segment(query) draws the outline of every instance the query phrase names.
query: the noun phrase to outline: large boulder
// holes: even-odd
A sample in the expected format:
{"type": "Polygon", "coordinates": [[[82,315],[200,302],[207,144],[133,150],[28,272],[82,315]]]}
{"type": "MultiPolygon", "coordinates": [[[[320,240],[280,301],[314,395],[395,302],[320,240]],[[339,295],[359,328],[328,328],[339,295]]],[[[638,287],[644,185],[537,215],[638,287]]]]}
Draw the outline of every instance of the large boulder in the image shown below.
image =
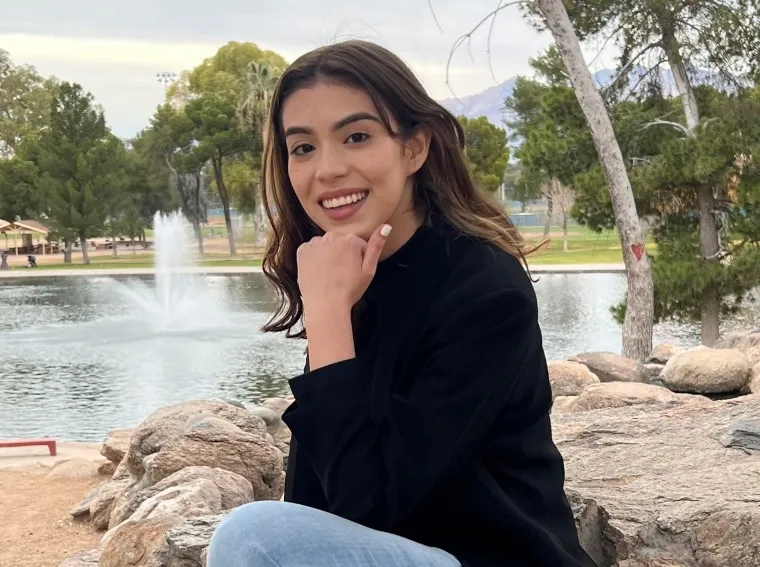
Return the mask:
{"type": "Polygon", "coordinates": [[[235,473],[223,469],[204,466],[191,466],[176,472],[153,485],[140,490],[127,493],[118,507],[114,509],[110,519],[110,526],[113,527],[128,519],[138,520],[162,514],[183,517],[212,514],[231,509],[249,502],[253,501],[253,488],[250,481],[235,473]]]}
{"type": "Polygon", "coordinates": [[[719,338],[715,343],[714,348],[719,349],[733,349],[744,350],[754,346],[760,345],[760,330],[756,330],[752,331],[742,331],[729,333],[719,338]]]}
{"type": "Polygon", "coordinates": [[[670,358],[680,351],[679,347],[670,343],[664,343],[655,347],[646,360],[647,363],[662,364],[666,364],[670,358]]]}
{"type": "Polygon", "coordinates": [[[597,376],[590,371],[585,365],[575,362],[558,360],[548,362],[549,375],[553,398],[560,396],[575,396],[581,393],[584,388],[592,384],[598,384],[599,380],[597,376]]]}
{"type": "Polygon", "coordinates": [[[573,404],[572,411],[576,412],[608,408],[615,408],[641,404],[675,404],[690,403],[707,400],[707,398],[685,394],[676,394],[661,386],[639,383],[615,382],[609,382],[589,386],[579,395],[573,404]]]}
{"type": "Polygon", "coordinates": [[[574,406],[578,396],[558,396],[554,398],[551,409],[552,414],[555,412],[560,413],[573,411],[574,406]]]}
{"type": "Polygon", "coordinates": [[[266,425],[263,420],[243,408],[221,401],[196,400],[161,408],[144,420],[137,428],[132,435],[128,452],[126,456],[130,472],[135,478],[141,478],[145,471],[143,460],[152,454],[160,452],[166,443],[171,442],[184,433],[187,428],[205,416],[215,416],[234,425],[244,432],[263,437],[266,433],[266,425]]]}
{"type": "Polygon", "coordinates": [[[100,453],[111,462],[117,465],[122,461],[129,448],[131,437],[134,431],[133,429],[122,429],[109,432],[101,447],[100,453]]]}
{"type": "Polygon", "coordinates": [[[749,383],[751,368],[748,358],[740,351],[735,349],[715,349],[703,347],[699,347],[678,353],[671,358],[660,375],[660,379],[666,387],[675,392],[681,392],[701,394],[721,394],[738,392],[749,383]]]}
{"type": "Polygon", "coordinates": [[[109,527],[110,519],[114,504],[117,501],[132,482],[128,476],[116,479],[110,479],[94,488],[86,497],[68,513],[77,520],[89,520],[92,526],[98,530],[103,530],[109,527]]]}
{"type": "Polygon", "coordinates": [[[255,500],[278,500],[284,489],[283,454],[266,439],[266,430],[253,433],[244,430],[230,421],[211,415],[200,415],[197,420],[193,420],[178,434],[162,443],[160,450],[144,458],[142,465],[151,484],[155,484],[174,473],[190,466],[204,466],[220,468],[237,473],[252,483],[255,500]]]}
{"type": "Polygon", "coordinates": [[[575,513],[581,541],[600,567],[622,566],[635,567],[669,566],[698,567],[756,567],[760,549],[760,511],[757,498],[760,469],[760,453],[752,449],[753,428],[760,416],[760,396],[753,395],[722,401],[706,401],[679,405],[645,404],[588,412],[552,414],[553,436],[565,460],[567,491],[575,513]]]}
{"type": "Polygon", "coordinates": [[[580,363],[588,367],[591,372],[596,375],[601,382],[637,382],[646,383],[647,379],[641,364],[635,361],[611,352],[589,352],[576,355],[568,360],[580,363]]]}
{"type": "Polygon", "coordinates": [[[126,521],[107,534],[102,543],[102,552],[100,558],[100,567],[169,567],[168,552],[165,536],[168,530],[181,522],[182,518],[171,516],[162,516],[139,521],[126,521]]]}

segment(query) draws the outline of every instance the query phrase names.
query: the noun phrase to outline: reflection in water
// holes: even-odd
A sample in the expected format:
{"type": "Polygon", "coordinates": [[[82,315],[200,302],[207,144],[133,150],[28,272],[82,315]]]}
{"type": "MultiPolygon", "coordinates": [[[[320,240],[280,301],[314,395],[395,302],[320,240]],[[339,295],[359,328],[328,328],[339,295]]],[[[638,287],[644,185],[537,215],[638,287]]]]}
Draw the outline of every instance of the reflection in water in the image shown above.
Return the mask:
{"type": "MultiPolygon", "coordinates": [[[[261,274],[204,277],[204,287],[215,291],[229,304],[224,319],[176,328],[156,326],[135,309],[133,302],[118,291],[109,278],[53,278],[0,281],[0,438],[51,435],[63,440],[98,441],[108,429],[133,426],[159,407],[184,400],[216,397],[254,402],[288,392],[287,380],[303,369],[305,342],[259,332],[274,307],[273,293],[261,274]]],[[[585,350],[620,351],[621,331],[608,309],[622,298],[626,288],[623,275],[598,274],[542,275],[536,286],[547,359],[563,358],[585,350]]],[[[686,345],[698,342],[698,327],[670,324],[656,327],[656,343],[668,340],[686,345]]],[[[728,325],[743,328],[760,325],[760,313],[753,309],[728,325]]],[[[143,278],[144,285],[152,286],[152,278],[143,278]]]]}

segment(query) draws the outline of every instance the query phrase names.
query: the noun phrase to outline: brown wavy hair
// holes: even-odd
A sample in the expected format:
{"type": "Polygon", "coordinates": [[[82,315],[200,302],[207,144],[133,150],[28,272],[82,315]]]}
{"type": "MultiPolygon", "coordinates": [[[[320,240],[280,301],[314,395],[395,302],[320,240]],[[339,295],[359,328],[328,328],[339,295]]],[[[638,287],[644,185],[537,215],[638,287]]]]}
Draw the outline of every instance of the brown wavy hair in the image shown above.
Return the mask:
{"type": "Polygon", "coordinates": [[[463,233],[488,241],[527,264],[524,257],[536,248],[526,249],[523,239],[500,206],[473,185],[463,154],[465,139],[463,128],[455,117],[430,97],[408,66],[398,57],[384,48],[366,41],[352,40],[316,49],[298,58],[283,74],[275,87],[266,128],[261,182],[263,203],[272,228],[263,262],[263,272],[274,286],[277,294],[277,309],[263,329],[266,333],[286,331],[288,337],[304,338],[305,330],[293,331],[297,324],[302,323],[303,305],[298,285],[296,253],[299,245],[324,232],[305,214],[288,177],[288,157],[282,122],[282,108],[287,97],[296,91],[323,81],[359,89],[371,98],[389,135],[402,139],[419,127],[427,127],[431,136],[428,158],[415,176],[413,205],[423,216],[438,214],[463,233]],[[393,116],[399,126],[399,134],[392,130],[389,116],[393,116]]]}

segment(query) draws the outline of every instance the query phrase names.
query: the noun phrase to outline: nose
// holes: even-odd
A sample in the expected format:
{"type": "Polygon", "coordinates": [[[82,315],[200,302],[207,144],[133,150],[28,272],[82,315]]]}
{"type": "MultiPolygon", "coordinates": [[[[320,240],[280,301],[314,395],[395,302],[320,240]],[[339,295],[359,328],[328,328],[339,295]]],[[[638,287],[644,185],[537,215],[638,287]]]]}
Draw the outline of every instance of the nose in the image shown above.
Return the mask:
{"type": "Polygon", "coordinates": [[[318,153],[318,162],[316,172],[317,179],[325,184],[329,184],[335,180],[348,174],[349,166],[342,148],[328,145],[324,145],[318,153]]]}

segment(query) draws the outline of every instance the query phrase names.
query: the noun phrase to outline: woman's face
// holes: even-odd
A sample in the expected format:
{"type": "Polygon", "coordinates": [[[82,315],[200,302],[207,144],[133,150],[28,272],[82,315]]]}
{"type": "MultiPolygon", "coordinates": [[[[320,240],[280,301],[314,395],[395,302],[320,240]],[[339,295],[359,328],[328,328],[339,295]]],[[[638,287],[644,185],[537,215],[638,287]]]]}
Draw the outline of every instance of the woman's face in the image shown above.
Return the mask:
{"type": "MultiPolygon", "coordinates": [[[[427,156],[427,144],[424,144],[424,156],[420,156],[420,145],[413,140],[402,145],[387,132],[371,99],[362,91],[334,84],[320,82],[313,86],[297,90],[287,98],[283,105],[282,120],[288,154],[288,174],[297,197],[308,216],[323,230],[355,234],[366,239],[382,224],[391,223],[394,233],[413,233],[418,225],[412,198],[412,177],[427,156]]],[[[391,117],[393,131],[397,131],[397,125],[391,117]]]]}

